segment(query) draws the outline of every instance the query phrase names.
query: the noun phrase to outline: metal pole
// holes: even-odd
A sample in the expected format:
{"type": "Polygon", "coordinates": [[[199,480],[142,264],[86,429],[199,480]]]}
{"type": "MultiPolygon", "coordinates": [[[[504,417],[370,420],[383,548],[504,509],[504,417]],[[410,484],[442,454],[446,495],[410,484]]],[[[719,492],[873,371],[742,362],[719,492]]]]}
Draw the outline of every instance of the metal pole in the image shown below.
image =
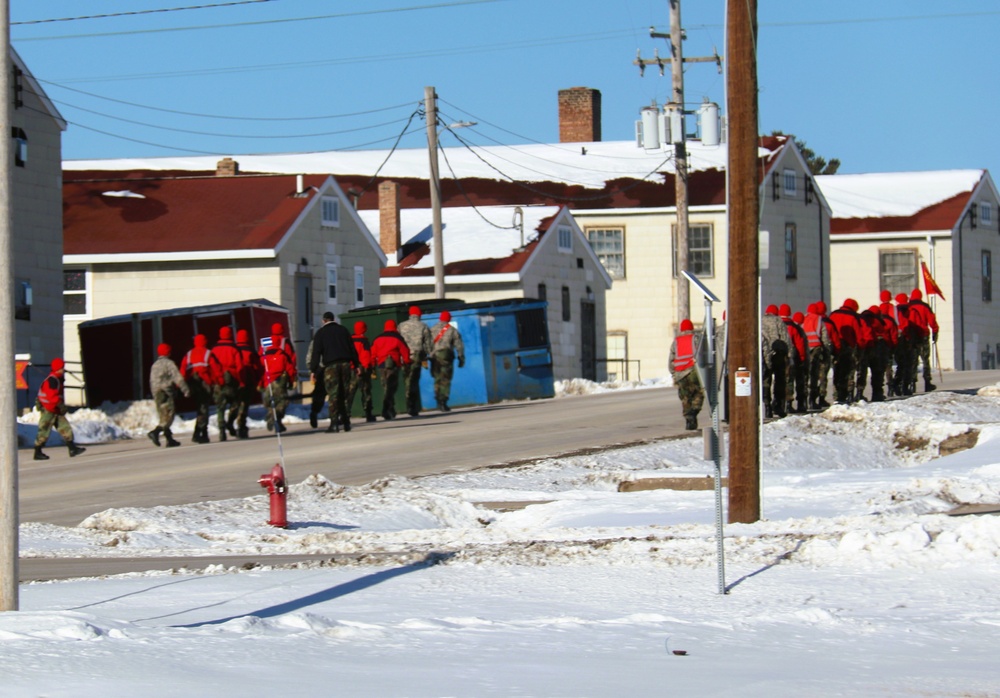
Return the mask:
{"type": "Polygon", "coordinates": [[[435,298],[441,299],[445,298],[443,241],[441,211],[438,153],[436,95],[434,87],[428,85],[425,89],[425,105],[430,171],[430,194],[432,210],[433,250],[435,285],[435,298]]]}
{"type": "Polygon", "coordinates": [[[13,361],[15,354],[14,340],[12,227],[11,222],[12,181],[10,139],[12,125],[10,40],[9,33],[9,0],[0,0],[0,103],[0,135],[5,146],[0,152],[0,319],[0,356],[11,362],[6,369],[0,371],[0,421],[7,426],[0,429],[0,611],[15,611],[19,609],[18,464],[15,373],[13,361]]]}
{"type": "Polygon", "coordinates": [[[720,425],[715,343],[711,301],[705,298],[705,330],[708,343],[708,363],[706,387],[712,419],[710,435],[710,450],[712,455],[715,471],[714,487],[715,493],[715,507],[717,550],[718,594],[727,594],[725,580],[723,507],[722,484],[722,474],[720,440],[720,425]]]}

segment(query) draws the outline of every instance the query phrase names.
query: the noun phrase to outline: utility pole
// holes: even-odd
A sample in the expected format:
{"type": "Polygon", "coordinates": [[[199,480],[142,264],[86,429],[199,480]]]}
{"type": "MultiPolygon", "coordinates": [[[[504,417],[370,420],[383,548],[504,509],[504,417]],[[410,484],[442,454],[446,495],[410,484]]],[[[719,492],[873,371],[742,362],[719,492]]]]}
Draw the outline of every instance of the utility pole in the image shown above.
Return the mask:
{"type": "Polygon", "coordinates": [[[675,167],[676,233],[677,279],[677,321],[690,318],[690,286],[683,272],[688,271],[688,239],[689,235],[688,190],[688,164],[686,146],[683,67],[686,62],[721,62],[717,55],[712,57],[684,58],[682,47],[685,36],[681,25],[680,0],[670,0],[670,34],[657,33],[651,26],[650,37],[668,39],[672,57],[664,59],[654,52],[654,59],[643,59],[638,56],[634,62],[643,71],[648,65],[657,65],[662,76],[665,63],[670,63],[672,82],[672,100],[665,108],[678,114],[679,118],[670,122],[680,124],[680,133],[671,135],[675,149],[674,163],[675,167]]]}
{"type": "Polygon", "coordinates": [[[760,520],[760,402],[759,309],[758,293],[759,187],[757,147],[758,139],[757,69],[756,61],[757,0],[727,0],[727,69],[726,73],[727,113],[729,117],[728,180],[729,239],[728,360],[730,376],[749,371],[748,390],[740,391],[732,377],[727,387],[730,407],[729,492],[729,523],[751,523],[760,520]]]}
{"type": "MultiPolygon", "coordinates": [[[[6,369],[0,370],[0,424],[6,425],[0,428],[0,611],[16,611],[19,607],[18,531],[19,521],[18,498],[18,456],[16,426],[16,400],[15,377],[11,362],[6,369]]],[[[10,59],[9,0],[0,0],[0,105],[0,133],[6,146],[0,150],[0,357],[7,357],[4,361],[12,361],[15,354],[14,340],[12,231],[10,207],[12,199],[12,191],[10,137],[12,125],[12,67],[10,59]]]]}
{"type": "Polygon", "coordinates": [[[437,122],[436,92],[434,87],[428,85],[425,89],[425,108],[430,169],[430,193],[432,212],[433,253],[435,280],[435,298],[440,299],[445,298],[443,242],[438,153],[437,122]]]}

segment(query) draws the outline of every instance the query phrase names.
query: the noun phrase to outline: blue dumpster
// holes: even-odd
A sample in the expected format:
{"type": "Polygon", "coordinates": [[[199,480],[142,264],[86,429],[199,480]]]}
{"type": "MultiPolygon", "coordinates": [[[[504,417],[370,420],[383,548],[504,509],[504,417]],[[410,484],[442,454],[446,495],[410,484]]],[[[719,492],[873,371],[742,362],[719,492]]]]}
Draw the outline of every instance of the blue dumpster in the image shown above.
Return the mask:
{"type": "MultiPolygon", "coordinates": [[[[451,323],[461,334],[465,350],[465,364],[463,368],[455,367],[449,403],[453,407],[487,404],[516,399],[550,398],[554,396],[553,365],[547,323],[547,302],[530,299],[514,299],[469,304],[450,309],[451,323]]],[[[435,405],[433,378],[428,370],[421,374],[421,400],[426,409],[435,405]]],[[[431,328],[438,322],[440,310],[424,313],[424,320],[431,328]]]]}

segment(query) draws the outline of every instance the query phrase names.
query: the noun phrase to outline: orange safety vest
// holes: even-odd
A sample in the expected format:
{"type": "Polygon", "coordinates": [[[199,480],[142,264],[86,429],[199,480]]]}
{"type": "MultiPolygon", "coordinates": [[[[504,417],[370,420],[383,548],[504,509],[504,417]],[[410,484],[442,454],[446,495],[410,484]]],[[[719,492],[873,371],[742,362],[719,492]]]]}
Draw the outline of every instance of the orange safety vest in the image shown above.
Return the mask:
{"type": "Polygon", "coordinates": [[[39,390],[38,399],[43,408],[52,413],[57,413],[58,405],[63,401],[63,383],[62,379],[53,373],[48,376],[42,384],[39,390]],[[55,388],[50,384],[55,381],[55,388]]]}
{"type": "Polygon", "coordinates": [[[210,359],[213,358],[210,350],[206,348],[195,347],[188,351],[183,362],[186,366],[185,371],[190,374],[192,373],[200,378],[206,383],[210,385],[216,383],[210,364],[210,359]],[[198,359],[193,358],[194,352],[200,349],[204,351],[198,359]]]}
{"type": "Polygon", "coordinates": [[[694,341],[695,337],[693,333],[681,333],[676,338],[676,345],[675,356],[673,362],[673,367],[675,372],[680,372],[689,369],[694,366],[695,360],[695,346],[694,341]]]}
{"type": "Polygon", "coordinates": [[[815,348],[822,345],[820,330],[822,319],[818,314],[808,313],[802,325],[807,337],[809,348],[815,348]]]}

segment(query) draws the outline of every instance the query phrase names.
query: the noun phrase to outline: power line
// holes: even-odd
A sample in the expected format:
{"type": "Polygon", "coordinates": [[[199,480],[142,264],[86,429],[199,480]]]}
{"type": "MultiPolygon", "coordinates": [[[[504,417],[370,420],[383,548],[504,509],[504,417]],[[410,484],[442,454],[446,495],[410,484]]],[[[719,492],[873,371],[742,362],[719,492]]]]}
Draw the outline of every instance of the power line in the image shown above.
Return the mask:
{"type": "Polygon", "coordinates": [[[128,35],[162,33],[253,26],[281,24],[374,15],[393,14],[471,5],[487,4],[513,1],[511,0],[454,0],[449,2],[393,8],[339,13],[306,17],[284,18],[206,25],[198,25],[182,27],[166,27],[123,31],[34,37],[17,39],[19,41],[39,41],[104,37],[128,35]]]}
{"type": "Polygon", "coordinates": [[[273,2],[277,0],[233,0],[235,1],[206,5],[155,9],[130,11],[84,16],[31,20],[16,22],[10,22],[10,26],[29,25],[84,20],[110,18],[151,14],[215,8],[269,2],[273,2]]]}

